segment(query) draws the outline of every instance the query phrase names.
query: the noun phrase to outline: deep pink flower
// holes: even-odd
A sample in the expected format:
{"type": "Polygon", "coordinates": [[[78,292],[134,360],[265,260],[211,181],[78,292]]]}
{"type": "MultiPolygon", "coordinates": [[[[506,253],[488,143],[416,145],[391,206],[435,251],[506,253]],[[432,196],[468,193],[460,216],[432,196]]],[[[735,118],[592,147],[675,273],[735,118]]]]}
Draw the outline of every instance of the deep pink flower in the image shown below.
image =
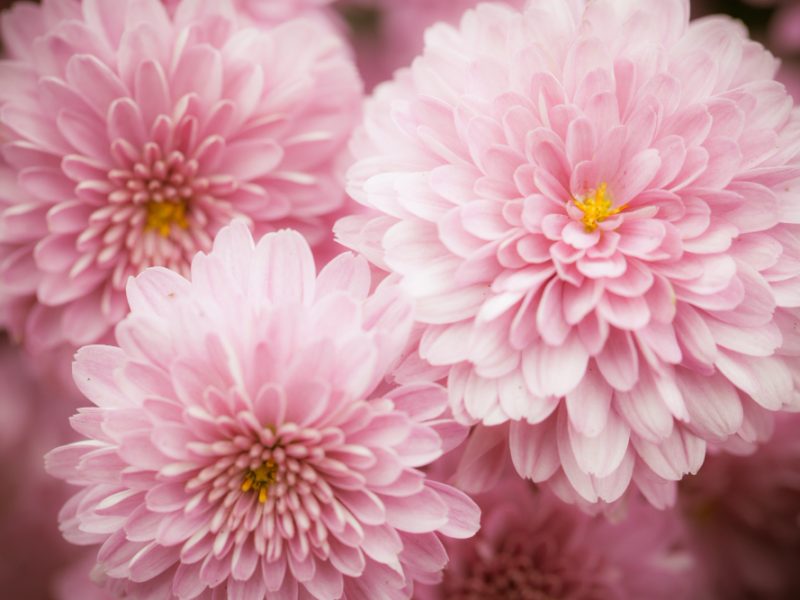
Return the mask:
{"type": "Polygon", "coordinates": [[[572,598],[584,600],[624,600],[689,598],[688,592],[695,586],[694,570],[677,517],[672,513],[659,511],[639,501],[629,508],[627,516],[617,522],[611,522],[603,516],[590,516],[574,507],[564,504],[547,492],[517,478],[506,478],[493,491],[477,498],[482,510],[482,528],[476,536],[468,540],[448,540],[445,544],[450,559],[441,585],[420,587],[415,600],[530,600],[542,598],[572,598]]]}
{"type": "Polygon", "coordinates": [[[775,432],[770,441],[749,455],[709,454],[700,473],[681,482],[679,500],[704,574],[710,587],[708,597],[731,599],[762,598],[795,598],[800,596],[800,575],[796,566],[800,563],[800,422],[800,415],[788,414],[776,419],[775,432]]]}
{"type": "Polygon", "coordinates": [[[191,283],[165,268],[150,268],[129,282],[127,292],[132,313],[116,327],[118,346],[90,346],[79,350],[74,367],[75,382],[97,407],[83,410],[72,423],[88,440],[54,450],[47,459],[49,473],[84,487],[61,511],[62,528],[70,542],[100,545],[96,563],[111,589],[141,598],[249,598],[408,598],[414,581],[434,581],[444,565],[439,536],[468,537],[477,530],[478,509],[465,495],[450,487],[427,479],[420,469],[463,438],[463,429],[444,417],[448,405],[445,390],[433,384],[406,385],[383,392],[374,391],[404,348],[413,321],[409,304],[389,280],[369,296],[370,280],[368,262],[346,253],[329,263],[316,279],[311,251],[299,233],[287,231],[266,235],[255,247],[246,226],[241,221],[221,231],[210,254],[198,254],[192,264],[191,283]]]}
{"type": "Polygon", "coordinates": [[[288,224],[299,229],[315,244],[329,238],[330,216],[343,204],[342,148],[359,113],[360,84],[344,43],[315,21],[294,20],[268,30],[246,28],[230,1],[183,1],[172,18],[157,0],[84,1],[46,0],[41,7],[22,2],[2,16],[2,36],[9,59],[0,62],[0,122],[3,131],[5,164],[0,165],[0,321],[32,348],[50,347],[64,341],[76,346],[98,340],[125,314],[124,281],[150,265],[161,265],[185,273],[195,251],[208,249],[217,230],[236,216],[245,217],[258,234],[288,224]]]}
{"type": "Polygon", "coordinates": [[[772,80],[778,63],[729,18],[710,18],[689,24],[686,0],[559,2],[531,1],[523,14],[488,4],[464,16],[459,30],[440,24],[427,32],[425,53],[375,94],[352,148],[359,159],[349,173],[349,190],[371,213],[346,218],[336,225],[342,241],[403,278],[403,286],[416,300],[416,316],[425,326],[419,353],[432,364],[447,367],[452,410],[463,422],[502,427],[486,435],[510,440],[511,457],[521,475],[574,490],[588,502],[619,499],[632,480],[659,506],[671,502],[675,481],[701,466],[707,441],[757,440],[771,412],[783,409],[796,393],[800,291],[800,201],[800,118],[783,86],[772,80]]]}

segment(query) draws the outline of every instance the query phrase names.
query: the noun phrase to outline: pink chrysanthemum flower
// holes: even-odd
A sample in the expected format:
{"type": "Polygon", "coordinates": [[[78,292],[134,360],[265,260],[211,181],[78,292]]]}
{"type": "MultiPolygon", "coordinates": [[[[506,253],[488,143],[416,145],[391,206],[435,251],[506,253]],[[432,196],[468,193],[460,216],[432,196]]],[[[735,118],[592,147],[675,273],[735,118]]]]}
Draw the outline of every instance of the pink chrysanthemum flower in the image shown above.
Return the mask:
{"type": "Polygon", "coordinates": [[[2,36],[9,58],[1,62],[0,122],[5,163],[0,166],[0,322],[36,350],[65,342],[75,346],[99,340],[125,313],[124,287],[126,279],[148,266],[162,265],[185,274],[194,253],[209,248],[215,233],[235,216],[247,218],[257,233],[291,224],[317,243],[327,238],[331,223],[325,219],[343,205],[342,149],[359,113],[361,87],[344,43],[315,21],[294,20],[266,31],[245,27],[230,2],[183,1],[171,18],[158,0],[83,1],[45,0],[41,7],[22,2],[2,16],[2,36]]]}
{"type": "Polygon", "coordinates": [[[616,500],[634,479],[656,503],[667,503],[674,486],[664,485],[701,466],[707,440],[758,437],[766,412],[779,410],[796,395],[790,356],[797,355],[795,324],[800,301],[797,182],[800,177],[800,121],[784,88],[772,80],[777,62],[728,18],[714,18],[687,25],[688,3],[682,0],[561,2],[533,1],[523,14],[487,4],[464,16],[460,30],[441,25],[428,31],[426,53],[392,83],[379,88],[353,148],[360,159],[349,173],[351,193],[373,213],[350,218],[337,225],[341,239],[402,277],[405,288],[417,299],[417,318],[426,325],[419,353],[433,364],[448,366],[452,408],[464,421],[495,425],[508,422],[511,455],[521,476],[570,484],[586,501],[616,500]]]}
{"type": "Polygon", "coordinates": [[[445,417],[447,398],[443,388],[423,382],[376,393],[375,389],[404,348],[413,321],[409,304],[389,281],[369,296],[369,268],[365,260],[344,253],[327,265],[315,280],[313,257],[302,237],[293,231],[267,234],[255,247],[245,224],[237,223],[221,231],[210,254],[198,254],[192,264],[191,283],[165,268],[148,269],[127,285],[131,313],[115,330],[119,346],[90,346],[79,350],[74,367],[75,382],[97,407],[82,411],[72,423],[88,440],[54,450],[46,459],[50,473],[84,487],[62,510],[62,527],[69,540],[81,544],[100,544],[97,563],[110,588],[140,598],[308,598],[325,599],[408,598],[414,581],[434,582],[444,565],[439,536],[468,537],[477,530],[478,510],[466,496],[450,487],[427,479],[420,469],[463,438],[463,429],[445,417]]]}
{"type": "Polygon", "coordinates": [[[772,80],[777,62],[731,20],[717,17],[688,24],[687,0],[531,1],[523,14],[488,4],[466,14],[459,29],[441,25],[427,31],[425,53],[389,84],[378,88],[353,147],[359,160],[349,173],[350,193],[373,211],[337,223],[340,239],[403,278],[404,288],[416,299],[417,318],[425,325],[420,356],[448,369],[452,410],[464,421],[506,426],[512,458],[521,476],[571,487],[588,502],[617,500],[633,479],[655,503],[668,503],[676,480],[701,466],[707,440],[757,439],[766,411],[777,411],[796,398],[796,325],[800,303],[799,181],[800,121],[783,86],[772,80]]]}
{"type": "Polygon", "coordinates": [[[740,600],[755,598],[787,599],[800,597],[800,574],[796,566],[800,563],[800,422],[800,415],[788,414],[776,419],[775,432],[769,441],[750,455],[710,454],[700,474],[685,479],[680,486],[679,501],[709,588],[706,597],[740,600]]]}
{"type": "Polygon", "coordinates": [[[507,478],[492,491],[478,498],[482,511],[482,528],[474,538],[444,543],[450,560],[440,585],[419,587],[415,600],[521,600],[572,598],[586,600],[624,600],[690,598],[689,592],[694,586],[694,570],[691,558],[686,550],[680,523],[674,514],[657,510],[640,501],[631,506],[623,521],[612,523],[603,516],[590,516],[517,478],[507,478]]]}

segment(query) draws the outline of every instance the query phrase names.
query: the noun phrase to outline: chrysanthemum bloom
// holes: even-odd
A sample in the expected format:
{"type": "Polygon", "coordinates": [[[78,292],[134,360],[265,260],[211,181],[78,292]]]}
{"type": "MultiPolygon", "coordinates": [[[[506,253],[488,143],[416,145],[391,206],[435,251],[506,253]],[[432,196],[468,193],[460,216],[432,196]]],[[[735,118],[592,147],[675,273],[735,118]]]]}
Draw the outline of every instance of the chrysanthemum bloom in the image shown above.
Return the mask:
{"type": "Polygon", "coordinates": [[[423,383],[374,392],[405,345],[413,321],[409,303],[389,281],[369,296],[370,279],[367,261],[344,253],[326,266],[315,281],[314,261],[303,238],[295,232],[268,233],[255,247],[244,223],[222,229],[210,254],[198,254],[192,264],[191,283],[167,269],[153,268],[130,280],[127,290],[131,313],[115,330],[119,346],[89,346],[79,350],[74,367],[75,382],[97,407],[83,410],[72,423],[88,440],[54,450],[47,459],[49,473],[84,487],[61,511],[62,528],[70,542],[100,545],[96,563],[111,589],[140,598],[272,598],[361,599],[409,597],[413,581],[434,582],[444,564],[439,536],[468,537],[478,528],[478,509],[461,491],[427,479],[420,469],[463,438],[463,428],[445,418],[448,397],[441,387],[423,383]]]}
{"type": "Polygon", "coordinates": [[[640,501],[631,507],[626,518],[613,524],[603,516],[592,517],[519,479],[513,478],[504,481],[490,493],[477,498],[482,510],[482,528],[473,539],[446,541],[445,547],[450,558],[441,585],[420,587],[415,600],[525,600],[559,598],[623,600],[690,598],[689,592],[694,585],[694,569],[674,514],[657,510],[640,501]]]}
{"type": "Polygon", "coordinates": [[[757,439],[767,412],[781,410],[796,392],[790,360],[800,349],[794,341],[800,299],[800,200],[800,118],[783,86],[772,80],[777,61],[730,19],[717,17],[688,24],[687,0],[532,1],[522,14],[491,4],[465,14],[459,30],[442,24],[427,31],[425,53],[375,94],[353,146],[359,160],[349,172],[349,191],[373,212],[337,223],[340,239],[403,278],[403,286],[416,300],[417,318],[427,327],[420,344],[420,356],[449,370],[448,384],[454,413],[464,421],[504,427],[520,475],[572,488],[588,502],[616,500],[634,480],[655,503],[669,503],[677,479],[701,466],[707,440],[757,439]]]}
{"type": "Polygon", "coordinates": [[[342,149],[359,113],[361,87],[344,43],[315,21],[295,20],[265,31],[245,27],[230,2],[183,1],[171,18],[158,0],[45,0],[41,7],[22,2],[2,16],[2,37],[9,59],[0,62],[0,123],[5,163],[0,168],[0,322],[36,350],[63,342],[78,345],[99,340],[125,314],[124,282],[147,266],[160,265],[185,273],[195,252],[208,249],[215,233],[237,215],[247,219],[258,233],[291,224],[317,243],[327,237],[331,224],[323,219],[341,206],[343,198],[342,149]]]}
{"type": "Polygon", "coordinates": [[[705,465],[698,475],[684,479],[679,488],[679,503],[709,587],[708,597],[736,600],[750,598],[788,599],[800,597],[800,575],[797,568],[800,560],[800,415],[786,414],[776,419],[775,433],[769,441],[750,455],[709,454],[705,465]]]}

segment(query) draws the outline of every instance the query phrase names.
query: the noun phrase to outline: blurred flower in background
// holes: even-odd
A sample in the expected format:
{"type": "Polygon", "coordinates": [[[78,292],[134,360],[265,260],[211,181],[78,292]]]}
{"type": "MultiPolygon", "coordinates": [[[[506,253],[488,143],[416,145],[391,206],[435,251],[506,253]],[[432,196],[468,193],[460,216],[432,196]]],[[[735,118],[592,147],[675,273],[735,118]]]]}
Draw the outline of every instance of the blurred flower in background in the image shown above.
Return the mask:
{"type": "Polygon", "coordinates": [[[79,393],[69,381],[69,357],[60,357],[57,367],[32,361],[0,333],[0,587],[3,597],[28,600],[44,600],[49,598],[54,581],[62,569],[67,567],[77,552],[66,543],[57,527],[57,515],[71,492],[66,485],[45,473],[42,455],[55,445],[66,443],[78,437],[69,425],[69,418],[78,405],[79,393]]]}
{"type": "Polygon", "coordinates": [[[654,509],[639,498],[623,510],[624,514],[615,519],[600,515],[591,516],[513,475],[499,480],[492,491],[476,497],[482,510],[482,528],[474,538],[463,540],[446,540],[444,546],[451,557],[441,584],[435,587],[422,586],[415,596],[415,600],[524,600],[549,599],[614,600],[668,600],[689,598],[696,576],[686,545],[681,524],[674,513],[654,509]]]}
{"type": "MultiPolygon", "coordinates": [[[[396,69],[409,65],[422,50],[425,29],[438,22],[456,24],[466,10],[475,7],[481,0],[337,0],[332,6],[342,16],[346,24],[348,35],[354,47],[357,64],[368,89],[390,78],[396,69]]],[[[518,8],[524,6],[525,0],[506,0],[502,3],[518,8]]]]}
{"type": "Polygon", "coordinates": [[[774,433],[770,441],[748,454],[739,456],[716,453],[710,454],[699,473],[683,481],[681,485],[680,504],[693,545],[699,559],[698,571],[704,574],[709,597],[731,600],[762,599],[790,599],[800,597],[800,572],[797,567],[800,562],[800,415],[783,415],[777,419],[774,433]]]}

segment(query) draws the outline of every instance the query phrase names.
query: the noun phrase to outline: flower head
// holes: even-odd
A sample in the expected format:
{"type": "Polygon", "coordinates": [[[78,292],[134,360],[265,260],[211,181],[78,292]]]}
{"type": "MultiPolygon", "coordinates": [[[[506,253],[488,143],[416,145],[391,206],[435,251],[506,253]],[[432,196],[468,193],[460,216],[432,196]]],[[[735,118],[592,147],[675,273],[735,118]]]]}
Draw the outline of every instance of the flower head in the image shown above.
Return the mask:
{"type": "Polygon", "coordinates": [[[371,295],[368,263],[345,253],[316,274],[308,244],[295,232],[270,233],[255,246],[245,225],[239,222],[221,231],[210,254],[198,254],[192,264],[191,283],[173,272],[153,267],[130,281],[127,291],[132,313],[116,327],[118,346],[90,346],[79,350],[74,367],[75,382],[96,407],[81,411],[72,423],[88,440],[54,450],[47,458],[49,473],[84,487],[62,510],[62,528],[70,541],[99,545],[98,570],[112,588],[136,597],[195,598],[227,593],[231,598],[318,598],[408,597],[414,580],[433,581],[446,560],[419,561],[418,547],[441,548],[440,536],[470,536],[477,528],[477,509],[468,498],[453,488],[428,480],[420,469],[463,438],[463,429],[446,419],[447,395],[437,385],[419,384],[375,391],[404,348],[413,321],[410,306],[388,280],[371,295]]]}
{"type": "Polygon", "coordinates": [[[800,118],[783,86],[772,79],[778,63],[735,22],[719,17],[689,23],[686,0],[536,1],[521,13],[487,4],[465,14],[459,29],[439,24],[428,31],[424,55],[376,92],[353,146],[358,160],[349,173],[349,190],[370,212],[337,223],[340,239],[403,278],[403,286],[416,300],[416,315],[425,327],[418,352],[432,364],[447,368],[453,411],[464,422],[503,427],[518,473],[538,481],[547,481],[590,502],[619,499],[632,480],[658,505],[672,501],[675,481],[701,466],[707,441],[757,440],[770,413],[780,410],[796,397],[800,254],[798,184],[800,180],[800,118]]]}
{"type": "Polygon", "coordinates": [[[694,585],[694,571],[676,516],[636,502],[619,522],[611,522],[601,515],[590,516],[574,507],[564,504],[550,494],[516,478],[505,478],[493,491],[477,498],[482,509],[482,529],[473,539],[446,541],[450,562],[445,570],[442,584],[436,587],[422,587],[414,598],[418,600],[459,600],[492,599],[515,600],[566,598],[619,600],[646,598],[687,598],[694,585]]]}
{"type": "Polygon", "coordinates": [[[46,0],[41,7],[22,2],[2,16],[3,38],[9,58],[0,62],[4,86],[0,99],[4,162],[0,167],[0,322],[35,350],[65,342],[73,346],[98,341],[125,313],[124,285],[128,277],[157,264],[186,274],[193,254],[209,248],[215,233],[235,216],[247,219],[257,233],[292,224],[316,243],[325,240],[331,224],[326,220],[343,202],[341,175],[343,146],[359,113],[360,83],[342,41],[316,20],[296,19],[268,29],[249,28],[230,2],[182,2],[171,18],[158,0],[82,1],[46,0]]]}

